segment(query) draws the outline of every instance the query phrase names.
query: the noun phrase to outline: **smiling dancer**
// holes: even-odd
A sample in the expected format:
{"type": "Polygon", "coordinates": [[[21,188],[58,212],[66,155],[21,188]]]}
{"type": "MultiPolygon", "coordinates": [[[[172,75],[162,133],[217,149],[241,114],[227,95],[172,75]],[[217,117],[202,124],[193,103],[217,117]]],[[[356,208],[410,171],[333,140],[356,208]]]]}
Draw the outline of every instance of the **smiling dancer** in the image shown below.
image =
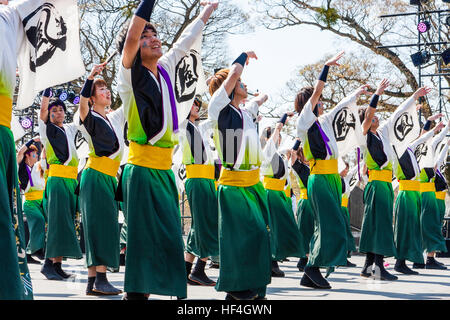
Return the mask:
{"type": "Polygon", "coordinates": [[[143,0],[140,4],[133,17],[124,43],[119,74],[118,90],[124,105],[124,114],[128,123],[129,157],[121,177],[124,207],[127,225],[127,237],[124,299],[147,299],[150,294],[168,295],[183,298],[187,296],[186,273],[184,259],[178,196],[174,175],[171,169],[173,149],[178,142],[178,120],[187,116],[189,110],[177,110],[174,93],[174,83],[176,66],[200,36],[206,23],[218,4],[202,3],[205,7],[200,14],[184,31],[171,50],[163,55],[160,40],[154,26],[149,23],[155,0],[143,0]]]}
{"type": "Polygon", "coordinates": [[[204,122],[197,126],[195,122],[201,117],[199,113],[201,105],[201,101],[196,98],[189,114],[186,126],[180,136],[180,144],[182,148],[182,161],[186,168],[186,173],[187,179],[185,183],[186,194],[188,200],[192,218],[191,227],[187,238],[185,258],[188,278],[188,283],[207,286],[213,286],[217,283],[207,277],[204,270],[208,257],[219,255],[218,230],[218,215],[217,198],[214,178],[215,174],[214,158],[209,144],[207,135],[208,131],[208,123],[204,122]],[[196,255],[198,258],[195,266],[191,273],[192,263],[196,255]]]}
{"type": "MultiPolygon", "coordinates": [[[[391,133],[393,129],[395,116],[390,116],[381,126],[375,113],[379,98],[389,84],[387,80],[383,78],[372,98],[369,106],[361,116],[363,132],[366,137],[366,143],[363,148],[365,163],[369,172],[369,182],[364,189],[364,214],[361,233],[359,251],[367,254],[365,264],[361,272],[361,276],[366,277],[374,276],[383,280],[393,281],[399,278],[389,273],[384,267],[383,257],[396,256],[396,250],[394,241],[393,218],[394,193],[392,187],[392,171],[396,168],[397,162],[396,156],[391,143],[391,133]],[[372,266],[375,262],[375,268],[372,275],[372,266]]],[[[394,111],[396,115],[410,110],[415,107],[415,100],[429,92],[428,88],[420,88],[394,111]]]]}
{"type": "Polygon", "coordinates": [[[123,292],[109,284],[106,275],[107,267],[115,269],[119,267],[119,242],[118,203],[114,200],[117,187],[117,181],[116,177],[122,156],[124,143],[123,136],[124,117],[122,108],[106,114],[106,107],[111,104],[111,94],[105,81],[100,78],[94,79],[104,68],[106,63],[94,66],[81,92],[79,115],[80,130],[87,141],[89,146],[89,158],[81,176],[79,192],[79,202],[82,215],[86,254],[86,265],[88,269],[88,285],[86,291],[86,295],[116,295],[123,292]]]}
{"type": "Polygon", "coordinates": [[[214,124],[215,129],[214,142],[222,163],[222,169],[219,180],[218,194],[219,212],[219,235],[220,269],[216,290],[227,292],[226,299],[247,300],[265,297],[266,287],[271,278],[271,252],[269,234],[269,215],[266,193],[260,180],[260,167],[262,159],[262,152],[256,126],[252,119],[257,118],[258,108],[268,99],[267,95],[259,95],[248,102],[244,108],[239,105],[247,98],[247,89],[240,78],[245,66],[250,58],[257,58],[254,52],[247,52],[240,55],[233,63],[230,69],[223,69],[215,73],[209,85],[209,91],[212,96],[208,109],[208,117],[214,124]]]}
{"type": "Polygon", "coordinates": [[[339,65],[337,61],[343,56],[343,51],[334,57],[327,61],[314,88],[310,87],[302,88],[297,95],[295,101],[295,109],[300,114],[297,123],[297,135],[301,140],[306,159],[310,164],[311,171],[308,179],[307,196],[311,203],[314,213],[315,226],[309,258],[300,285],[314,288],[331,289],[330,285],[320,272],[319,268],[346,265],[347,259],[347,242],[345,222],[341,207],[342,190],[337,161],[339,155],[332,122],[335,114],[345,107],[356,107],[356,100],[365,90],[365,86],[360,87],[349,96],[343,100],[329,112],[324,114],[323,109],[323,104],[320,100],[330,66],[339,65]]]}
{"type": "Polygon", "coordinates": [[[263,184],[267,194],[269,207],[272,251],[272,277],[284,277],[284,272],[279,269],[278,262],[288,257],[301,257],[300,242],[300,237],[292,210],[292,203],[286,194],[285,187],[289,179],[289,160],[278,150],[281,143],[281,131],[287,120],[295,114],[291,112],[283,115],[277,123],[270,138],[267,141],[263,150],[264,160],[261,166],[261,173],[263,177],[263,184]]]}

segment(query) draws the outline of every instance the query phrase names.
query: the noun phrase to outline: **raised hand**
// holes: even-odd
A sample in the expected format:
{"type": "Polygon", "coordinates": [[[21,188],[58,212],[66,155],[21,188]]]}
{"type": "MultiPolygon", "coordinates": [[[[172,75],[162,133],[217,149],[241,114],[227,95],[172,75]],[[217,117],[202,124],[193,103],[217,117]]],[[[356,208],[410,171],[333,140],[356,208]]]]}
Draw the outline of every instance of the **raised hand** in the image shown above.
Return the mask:
{"type": "Polygon", "coordinates": [[[325,63],[325,65],[330,66],[340,66],[340,64],[336,62],[344,55],[345,51],[342,51],[330,59],[325,63]]]}
{"type": "Polygon", "coordinates": [[[439,132],[444,126],[444,124],[445,123],[441,122],[439,124],[435,126],[434,131],[435,134],[439,132]]]}
{"type": "Polygon", "coordinates": [[[384,90],[390,85],[390,82],[385,78],[382,80],[381,80],[375,92],[375,94],[379,95],[379,96],[383,94],[384,90]]]}
{"type": "Polygon", "coordinates": [[[256,52],[250,51],[246,52],[246,53],[248,57],[247,58],[246,65],[248,65],[250,58],[252,58],[257,60],[258,58],[255,53],[256,52]]]}
{"type": "Polygon", "coordinates": [[[368,86],[370,85],[366,84],[361,86],[357,89],[356,90],[356,95],[359,96],[362,94],[371,95],[369,94],[371,93],[366,90],[370,87],[368,86]]]}
{"type": "Polygon", "coordinates": [[[443,114],[442,113],[438,113],[440,114],[433,115],[427,118],[428,121],[434,121],[439,118],[443,117],[443,114]]]}
{"type": "Polygon", "coordinates": [[[418,98],[426,95],[432,91],[432,88],[430,88],[425,86],[420,88],[414,93],[414,97],[417,101],[418,98]]]}
{"type": "Polygon", "coordinates": [[[200,4],[202,6],[206,6],[211,5],[214,10],[216,10],[219,4],[219,2],[217,1],[201,1],[200,4]]]}
{"type": "Polygon", "coordinates": [[[93,69],[92,69],[90,74],[88,78],[89,80],[93,80],[95,76],[101,73],[105,67],[107,62],[106,61],[102,63],[97,65],[94,65],[93,69]]]}

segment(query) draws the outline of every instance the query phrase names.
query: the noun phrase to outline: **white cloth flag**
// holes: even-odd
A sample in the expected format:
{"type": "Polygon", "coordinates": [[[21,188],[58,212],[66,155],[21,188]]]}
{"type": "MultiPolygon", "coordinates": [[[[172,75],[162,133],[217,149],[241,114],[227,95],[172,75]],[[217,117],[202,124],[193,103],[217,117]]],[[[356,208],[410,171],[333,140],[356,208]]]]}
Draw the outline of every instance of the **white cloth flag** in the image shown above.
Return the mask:
{"type": "Polygon", "coordinates": [[[359,118],[358,111],[355,105],[353,104],[343,108],[336,113],[332,121],[333,129],[337,144],[340,155],[346,155],[351,152],[352,152],[354,148],[365,143],[362,133],[362,127],[359,118]]]}
{"type": "Polygon", "coordinates": [[[25,131],[21,125],[19,120],[17,116],[13,115],[11,119],[11,129],[13,133],[14,139],[14,141],[18,141],[20,139],[25,135],[25,131]]]}
{"type": "Polygon", "coordinates": [[[418,115],[416,109],[416,105],[413,100],[408,100],[404,102],[408,104],[406,108],[402,108],[401,106],[391,115],[389,120],[392,125],[389,128],[389,135],[391,143],[394,147],[398,157],[401,157],[407,148],[420,134],[420,127],[418,115]]]}
{"type": "Polygon", "coordinates": [[[16,4],[27,39],[22,44],[18,58],[20,81],[17,108],[22,109],[29,107],[38,93],[46,88],[68,82],[80,77],[86,72],[82,59],[80,49],[78,8],[76,0],[37,0],[32,2],[24,2],[16,4]]]}
{"type": "Polygon", "coordinates": [[[175,98],[177,102],[178,116],[180,127],[184,120],[185,120],[189,113],[196,95],[206,93],[208,88],[207,89],[206,81],[202,64],[201,53],[202,37],[199,37],[193,45],[189,52],[182,58],[176,66],[175,75],[175,89],[174,87],[175,98]]]}

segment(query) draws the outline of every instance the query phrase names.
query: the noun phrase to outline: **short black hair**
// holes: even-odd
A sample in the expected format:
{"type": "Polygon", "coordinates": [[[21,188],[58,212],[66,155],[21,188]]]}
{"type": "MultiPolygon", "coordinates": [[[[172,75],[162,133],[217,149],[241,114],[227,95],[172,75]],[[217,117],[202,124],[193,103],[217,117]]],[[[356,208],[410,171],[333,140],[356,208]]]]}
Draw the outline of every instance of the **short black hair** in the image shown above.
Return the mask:
{"type": "Polygon", "coordinates": [[[48,107],[48,111],[50,112],[50,109],[55,106],[60,106],[64,109],[65,113],[67,111],[65,103],[61,100],[60,99],[56,99],[54,100],[50,103],[48,107]]]}

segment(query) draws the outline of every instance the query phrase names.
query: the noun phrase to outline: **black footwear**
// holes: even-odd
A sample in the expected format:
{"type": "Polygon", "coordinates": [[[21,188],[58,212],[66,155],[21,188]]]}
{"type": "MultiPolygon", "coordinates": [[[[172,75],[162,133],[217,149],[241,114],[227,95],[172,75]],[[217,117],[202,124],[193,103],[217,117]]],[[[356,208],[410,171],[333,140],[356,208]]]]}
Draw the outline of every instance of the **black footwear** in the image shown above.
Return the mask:
{"type": "Polygon", "coordinates": [[[148,300],[148,297],[143,293],[129,292],[127,292],[123,295],[122,300],[148,300]]]}
{"type": "Polygon", "coordinates": [[[403,274],[410,275],[418,275],[419,273],[410,269],[406,264],[404,260],[397,259],[396,262],[394,269],[396,271],[403,274]]]}
{"type": "Polygon", "coordinates": [[[426,269],[432,269],[445,270],[448,268],[443,265],[438,263],[437,262],[434,258],[435,257],[427,257],[427,260],[425,266],[426,269]]]}
{"type": "Polygon", "coordinates": [[[366,255],[365,263],[362,270],[360,274],[363,277],[368,278],[372,276],[372,267],[375,259],[375,255],[373,253],[367,252],[366,255]]]}
{"type": "Polygon", "coordinates": [[[255,300],[258,296],[259,295],[255,292],[250,290],[244,290],[242,291],[233,291],[227,292],[227,296],[226,294],[225,300],[255,300]]]}
{"type": "Polygon", "coordinates": [[[40,260],[45,260],[45,253],[43,249],[40,249],[38,250],[32,254],[32,255],[36,257],[40,260]]]}
{"type": "Polygon", "coordinates": [[[97,272],[95,280],[92,291],[103,294],[104,295],[117,295],[123,292],[121,291],[123,290],[118,289],[111,285],[107,279],[106,274],[106,273],[101,272],[97,272]]]}
{"type": "Polygon", "coordinates": [[[121,266],[125,266],[125,254],[123,253],[121,253],[119,259],[119,265],[121,266]]]}
{"type": "Polygon", "coordinates": [[[327,280],[323,277],[320,271],[319,267],[315,267],[307,266],[304,270],[306,276],[317,286],[322,289],[331,289],[331,287],[327,280]]]}
{"type": "Polygon", "coordinates": [[[356,267],[356,264],[355,264],[351,262],[347,259],[346,267],[356,267]]]}
{"type": "Polygon", "coordinates": [[[200,259],[197,259],[196,265],[194,267],[192,271],[188,276],[188,280],[192,281],[198,284],[198,285],[207,286],[214,286],[217,284],[207,276],[204,271],[206,263],[206,262],[200,259]]]}
{"type": "Polygon", "coordinates": [[[64,278],[58,274],[54,268],[53,263],[50,259],[46,258],[44,264],[42,267],[40,272],[49,280],[64,280],[64,278]]]}
{"type": "Polygon", "coordinates": [[[27,264],[41,264],[40,261],[36,260],[31,256],[33,255],[27,254],[27,264]]]}
{"type": "Polygon", "coordinates": [[[209,268],[219,269],[219,263],[217,262],[211,261],[209,265],[209,268]]]}
{"type": "Polygon", "coordinates": [[[54,268],[57,274],[59,274],[62,278],[67,279],[71,277],[75,277],[75,275],[71,274],[67,274],[63,269],[62,271],[62,266],[61,262],[56,262],[58,263],[53,263],[54,268]]]}
{"type": "Polygon", "coordinates": [[[297,267],[300,272],[303,272],[306,265],[308,261],[308,260],[307,256],[306,258],[300,258],[297,264],[297,267]]]}
{"type": "Polygon", "coordinates": [[[384,267],[384,264],[383,255],[381,255],[375,254],[375,265],[373,273],[374,277],[379,280],[393,281],[398,279],[398,277],[389,273],[384,267]]]}
{"type": "Polygon", "coordinates": [[[425,264],[419,263],[413,263],[413,267],[411,268],[416,269],[425,269],[425,264]]]}
{"type": "Polygon", "coordinates": [[[301,279],[300,284],[302,286],[313,288],[321,288],[312,282],[312,280],[304,273],[301,279]]]}
{"type": "Polygon", "coordinates": [[[88,277],[88,281],[86,291],[86,295],[93,296],[103,296],[103,294],[101,293],[95,292],[94,293],[93,288],[95,281],[96,277],[94,276],[90,277],[88,277]]]}
{"type": "Polygon", "coordinates": [[[284,277],[285,275],[285,273],[281,270],[279,268],[277,261],[273,260],[272,263],[271,272],[271,276],[274,277],[284,277]]]}

